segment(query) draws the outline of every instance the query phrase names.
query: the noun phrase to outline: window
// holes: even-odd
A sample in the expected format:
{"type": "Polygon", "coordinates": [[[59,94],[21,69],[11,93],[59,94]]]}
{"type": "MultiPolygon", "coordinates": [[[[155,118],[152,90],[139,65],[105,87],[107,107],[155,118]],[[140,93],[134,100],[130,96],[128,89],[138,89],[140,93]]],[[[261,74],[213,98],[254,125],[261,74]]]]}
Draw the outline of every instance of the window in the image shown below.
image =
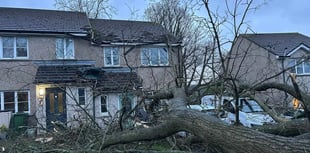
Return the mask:
{"type": "Polygon", "coordinates": [[[1,44],[0,46],[3,46],[0,48],[1,54],[1,58],[6,59],[19,59],[28,58],[28,42],[27,38],[21,37],[1,37],[0,39],[1,44]]]}
{"type": "Polygon", "coordinates": [[[104,95],[100,97],[101,99],[100,98],[101,102],[100,104],[101,112],[102,114],[107,115],[108,113],[108,106],[107,99],[108,101],[107,96],[104,95]]]}
{"type": "Polygon", "coordinates": [[[258,103],[254,100],[252,100],[240,99],[239,102],[239,107],[241,111],[246,113],[259,112],[263,112],[263,110],[258,103]]]}
{"type": "Polygon", "coordinates": [[[18,111],[28,111],[28,92],[18,92],[17,95],[18,101],[17,99],[18,111]]]}
{"type": "Polygon", "coordinates": [[[119,109],[123,109],[121,110],[125,113],[129,112],[133,109],[134,105],[134,103],[133,98],[134,98],[132,94],[127,94],[123,95],[120,95],[119,98],[120,102],[119,100],[119,109]]]}
{"type": "Polygon", "coordinates": [[[166,48],[143,48],[141,52],[141,64],[147,66],[163,66],[168,65],[168,52],[166,48]]]}
{"type": "Polygon", "coordinates": [[[104,65],[107,66],[119,66],[120,64],[120,59],[119,48],[113,47],[106,47],[108,48],[104,48],[104,65]]]}
{"type": "Polygon", "coordinates": [[[293,67],[290,70],[291,73],[302,74],[310,74],[310,61],[305,61],[301,62],[301,61],[295,59],[291,59],[288,64],[289,67],[293,67]]]}
{"type": "Polygon", "coordinates": [[[8,111],[12,111],[13,113],[22,112],[29,112],[30,101],[29,96],[30,95],[29,91],[7,91],[5,92],[0,92],[0,96],[1,110],[8,111]]]}
{"type": "Polygon", "coordinates": [[[15,92],[5,92],[3,93],[4,97],[4,106],[5,110],[15,112],[15,92]]]}
{"type": "Polygon", "coordinates": [[[74,59],[74,43],[73,39],[65,38],[57,38],[56,41],[56,58],[59,59],[74,59]]]}
{"type": "Polygon", "coordinates": [[[78,95],[79,105],[85,105],[86,98],[85,94],[86,96],[85,92],[85,88],[78,88],[78,95]]]}

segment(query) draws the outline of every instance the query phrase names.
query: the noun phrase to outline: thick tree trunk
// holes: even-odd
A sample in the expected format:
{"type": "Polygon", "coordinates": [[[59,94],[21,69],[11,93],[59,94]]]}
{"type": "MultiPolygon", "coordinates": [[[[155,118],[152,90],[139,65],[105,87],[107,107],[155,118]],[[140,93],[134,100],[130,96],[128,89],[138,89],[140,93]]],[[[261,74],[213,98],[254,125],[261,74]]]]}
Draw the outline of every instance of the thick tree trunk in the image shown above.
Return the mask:
{"type": "Polygon", "coordinates": [[[234,153],[250,153],[248,152],[257,153],[273,153],[277,152],[286,153],[301,153],[310,152],[310,140],[284,137],[264,133],[251,129],[243,127],[228,125],[225,124],[216,118],[193,110],[178,110],[174,111],[171,111],[165,118],[164,122],[156,127],[127,131],[107,136],[105,140],[104,147],[116,144],[133,142],[134,141],[143,141],[161,139],[171,135],[179,131],[186,131],[195,135],[210,145],[225,152],[234,153]]]}
{"type": "Polygon", "coordinates": [[[174,98],[170,100],[168,112],[162,117],[161,124],[154,127],[125,131],[106,136],[102,145],[102,148],[117,144],[129,143],[136,141],[144,141],[162,139],[172,135],[180,131],[186,131],[196,136],[209,145],[223,152],[232,153],[275,153],[279,152],[284,153],[303,153],[310,152],[310,139],[287,137],[279,136],[260,132],[256,130],[239,126],[228,125],[216,118],[194,110],[186,109],[186,97],[184,91],[181,89],[177,89],[173,91],[174,98]]]}
{"type": "Polygon", "coordinates": [[[289,121],[276,124],[267,125],[261,126],[257,126],[253,128],[255,129],[262,132],[267,133],[284,136],[295,136],[310,132],[310,124],[307,119],[303,118],[304,119],[296,119],[289,121]]]}
{"type": "MultiPolygon", "coordinates": [[[[252,89],[256,91],[264,91],[268,89],[276,89],[287,92],[287,93],[296,98],[300,100],[302,100],[304,107],[310,110],[310,95],[307,94],[301,91],[297,92],[295,91],[294,87],[286,84],[276,83],[263,83],[265,84],[261,84],[253,88],[252,89]],[[300,94],[303,99],[300,99],[299,93],[300,94]]],[[[243,88],[246,87],[245,85],[243,88]]]]}

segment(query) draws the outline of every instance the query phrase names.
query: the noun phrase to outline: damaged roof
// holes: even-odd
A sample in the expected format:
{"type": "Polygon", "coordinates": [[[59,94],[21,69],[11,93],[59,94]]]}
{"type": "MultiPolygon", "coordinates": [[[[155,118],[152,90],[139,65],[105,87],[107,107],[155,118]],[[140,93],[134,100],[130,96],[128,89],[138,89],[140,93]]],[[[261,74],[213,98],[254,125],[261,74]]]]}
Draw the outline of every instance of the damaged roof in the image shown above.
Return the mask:
{"type": "Polygon", "coordinates": [[[52,66],[42,65],[38,67],[37,72],[35,78],[35,83],[38,84],[42,83],[47,84],[64,84],[68,83],[75,84],[82,86],[90,83],[96,83],[96,90],[102,93],[109,93],[118,92],[129,91],[137,89],[142,86],[142,83],[137,74],[137,73],[129,71],[105,71],[101,68],[97,68],[89,65],[54,65],[52,66]]]}
{"type": "Polygon", "coordinates": [[[299,33],[265,33],[261,34],[245,34],[239,35],[251,41],[261,47],[262,47],[267,50],[276,55],[281,56],[287,56],[291,53],[297,48],[302,45],[306,46],[310,49],[310,37],[304,35],[299,33]]]}
{"type": "Polygon", "coordinates": [[[91,27],[86,13],[78,12],[63,11],[53,10],[28,9],[22,8],[6,8],[0,7],[0,31],[17,32],[23,31],[24,32],[31,32],[54,33],[88,33],[83,28],[91,27]]]}
{"type": "Polygon", "coordinates": [[[100,43],[106,44],[113,43],[151,43],[149,44],[156,43],[176,43],[178,42],[173,36],[169,34],[169,32],[160,25],[152,22],[140,21],[119,20],[99,19],[90,19],[90,22],[94,31],[96,35],[95,39],[100,43]]]}
{"type": "Polygon", "coordinates": [[[90,38],[94,42],[98,44],[125,43],[153,44],[162,43],[167,43],[174,44],[181,43],[159,24],[151,22],[141,21],[119,20],[101,19],[89,19],[85,12],[75,12],[69,11],[49,10],[33,9],[23,8],[8,8],[0,7],[0,32],[13,32],[36,33],[50,33],[73,34],[88,34],[91,28],[94,33],[94,38],[90,38]]]}

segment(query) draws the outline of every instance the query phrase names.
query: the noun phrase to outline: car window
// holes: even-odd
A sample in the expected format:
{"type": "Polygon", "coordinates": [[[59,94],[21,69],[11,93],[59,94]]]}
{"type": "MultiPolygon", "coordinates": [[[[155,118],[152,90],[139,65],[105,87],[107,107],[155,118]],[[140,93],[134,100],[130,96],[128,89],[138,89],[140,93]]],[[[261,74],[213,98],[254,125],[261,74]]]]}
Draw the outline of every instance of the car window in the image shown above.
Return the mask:
{"type": "Polygon", "coordinates": [[[235,113],[235,109],[233,105],[232,106],[232,102],[228,101],[230,100],[224,99],[223,102],[223,109],[226,111],[233,113],[235,113]]]}
{"type": "Polygon", "coordinates": [[[257,103],[257,102],[253,100],[249,100],[241,99],[240,102],[240,104],[239,104],[241,108],[240,110],[243,112],[247,113],[256,112],[262,112],[263,110],[257,103]]]}

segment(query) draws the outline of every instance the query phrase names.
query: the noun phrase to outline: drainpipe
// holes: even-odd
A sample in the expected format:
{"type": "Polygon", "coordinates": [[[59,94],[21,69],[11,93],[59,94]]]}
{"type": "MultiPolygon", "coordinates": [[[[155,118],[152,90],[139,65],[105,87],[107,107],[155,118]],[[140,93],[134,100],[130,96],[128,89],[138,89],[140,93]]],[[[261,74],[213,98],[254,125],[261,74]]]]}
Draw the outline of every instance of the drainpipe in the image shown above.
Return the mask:
{"type": "Polygon", "coordinates": [[[93,109],[92,107],[93,111],[93,120],[95,121],[95,125],[96,123],[99,128],[98,122],[97,124],[96,120],[96,112],[95,99],[97,96],[96,97],[95,92],[97,85],[97,79],[94,83],[92,90],[92,94],[93,104],[93,109]]]}
{"type": "MultiPolygon", "coordinates": [[[[285,58],[284,56],[280,57],[281,61],[282,72],[283,70],[284,71],[285,68],[284,65],[285,58]]],[[[284,106],[286,109],[288,107],[287,104],[288,95],[286,91],[285,93],[285,96],[284,101],[285,105],[284,106]]],[[[285,73],[283,72],[282,74],[282,78],[284,85],[286,83],[285,80],[286,80],[285,75],[285,73]]]]}
{"type": "Polygon", "coordinates": [[[96,120],[96,116],[95,113],[96,115],[95,110],[96,110],[95,103],[95,94],[94,96],[95,92],[94,91],[92,92],[93,96],[93,117],[95,122],[96,120]]]}

